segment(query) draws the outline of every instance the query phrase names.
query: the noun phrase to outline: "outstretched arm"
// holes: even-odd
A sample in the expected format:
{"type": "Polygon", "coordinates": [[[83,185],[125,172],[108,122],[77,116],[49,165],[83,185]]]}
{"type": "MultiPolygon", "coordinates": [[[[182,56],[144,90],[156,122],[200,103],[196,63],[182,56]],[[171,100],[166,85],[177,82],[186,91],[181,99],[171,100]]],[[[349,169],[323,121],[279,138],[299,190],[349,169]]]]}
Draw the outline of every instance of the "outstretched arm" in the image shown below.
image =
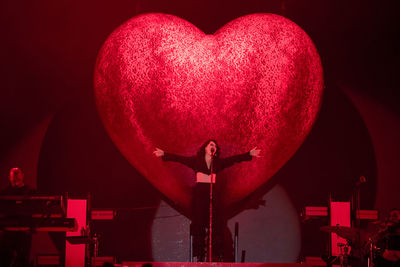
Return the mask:
{"type": "Polygon", "coordinates": [[[243,154],[236,155],[222,159],[221,162],[221,169],[223,169],[231,166],[237,163],[244,161],[249,161],[254,157],[260,157],[260,154],[261,150],[256,147],[255,147],[248,152],[243,154]]]}
{"type": "Polygon", "coordinates": [[[162,150],[158,148],[156,148],[156,150],[152,153],[157,157],[161,157],[163,161],[171,161],[178,162],[187,166],[188,167],[193,169],[195,164],[195,157],[190,157],[173,154],[165,152],[162,150]]]}
{"type": "Polygon", "coordinates": [[[160,157],[164,156],[164,151],[158,148],[156,148],[156,149],[153,153],[156,157],[160,157]]]}
{"type": "Polygon", "coordinates": [[[250,150],[249,154],[251,155],[249,156],[256,157],[260,157],[260,154],[261,150],[259,149],[256,148],[258,147],[254,147],[254,148],[250,150]]]}

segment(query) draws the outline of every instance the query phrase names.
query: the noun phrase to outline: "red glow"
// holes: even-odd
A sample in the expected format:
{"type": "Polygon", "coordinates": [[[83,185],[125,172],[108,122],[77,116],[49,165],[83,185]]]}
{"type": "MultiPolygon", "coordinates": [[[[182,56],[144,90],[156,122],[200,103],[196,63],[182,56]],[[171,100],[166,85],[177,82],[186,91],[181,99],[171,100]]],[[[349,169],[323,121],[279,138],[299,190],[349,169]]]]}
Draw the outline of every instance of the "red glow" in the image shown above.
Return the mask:
{"type": "MultiPolygon", "coordinates": [[[[87,223],[86,219],[87,209],[87,199],[68,199],[67,210],[67,218],[75,218],[77,222],[78,227],[78,231],[74,232],[67,232],[65,236],[81,236],[83,230],[85,230],[87,223]]],[[[72,244],[66,241],[66,245],[65,266],[68,267],[85,267],[85,262],[86,244],[72,244]]]]}
{"type": "Polygon", "coordinates": [[[156,146],[174,153],[190,155],[207,139],[214,138],[231,154],[247,151],[256,145],[262,149],[263,156],[250,163],[243,163],[223,172],[219,177],[228,177],[224,181],[225,191],[223,200],[228,204],[243,199],[276,173],[298,149],[311,129],[320,105],[323,85],[323,75],[319,56],[310,38],[294,23],[280,16],[269,14],[254,14],[239,18],[229,23],[212,35],[207,35],[185,20],[166,14],[147,14],[133,18],[116,29],[109,37],[99,53],[95,71],[95,90],[98,109],[104,124],[115,144],[128,160],[164,194],[185,208],[189,206],[193,177],[182,177],[184,167],[165,163],[153,156],[152,152],[156,146]]]}
{"type": "MultiPolygon", "coordinates": [[[[330,205],[330,226],[340,226],[351,227],[351,216],[350,218],[351,211],[350,206],[350,202],[331,202],[330,205]]],[[[347,244],[347,240],[339,236],[335,233],[331,233],[331,256],[337,256],[343,254],[339,245],[340,244],[347,244]]]]}

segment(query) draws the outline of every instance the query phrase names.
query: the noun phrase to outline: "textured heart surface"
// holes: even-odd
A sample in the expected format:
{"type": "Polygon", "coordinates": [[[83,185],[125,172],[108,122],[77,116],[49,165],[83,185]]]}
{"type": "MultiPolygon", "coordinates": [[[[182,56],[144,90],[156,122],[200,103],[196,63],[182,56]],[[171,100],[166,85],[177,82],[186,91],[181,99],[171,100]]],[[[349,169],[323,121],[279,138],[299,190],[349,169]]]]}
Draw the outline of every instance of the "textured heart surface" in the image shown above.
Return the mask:
{"type": "Polygon", "coordinates": [[[221,200],[227,206],[243,199],[267,181],[285,164],[301,145],[312,127],[321,103],[323,87],[323,71],[318,53],[310,37],[296,24],[280,16],[271,14],[253,14],[238,18],[228,23],[212,35],[207,35],[190,23],[175,16],[164,14],[144,14],[131,19],[116,29],[108,38],[99,52],[94,75],[95,96],[99,113],[105,127],[114,143],[130,163],[138,170],[160,191],[184,210],[188,210],[194,183],[194,173],[178,163],[163,162],[152,154],[156,147],[175,154],[194,155],[202,144],[210,138],[217,139],[221,148],[221,158],[245,152],[256,146],[262,150],[261,157],[234,166],[221,172],[219,176],[221,200]]]}

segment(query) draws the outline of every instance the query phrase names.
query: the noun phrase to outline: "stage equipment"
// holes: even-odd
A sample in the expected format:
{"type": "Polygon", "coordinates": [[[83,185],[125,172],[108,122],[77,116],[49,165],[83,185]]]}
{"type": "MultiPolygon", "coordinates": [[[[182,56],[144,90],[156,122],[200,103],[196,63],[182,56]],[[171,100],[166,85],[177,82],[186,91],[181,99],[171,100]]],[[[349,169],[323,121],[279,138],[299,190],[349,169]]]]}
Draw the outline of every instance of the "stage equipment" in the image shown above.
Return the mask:
{"type": "Polygon", "coordinates": [[[215,149],[213,147],[211,150],[212,156],[211,154],[210,169],[210,179],[211,177],[210,185],[209,204],[209,217],[208,246],[208,262],[212,262],[212,242],[213,222],[213,214],[212,216],[213,210],[213,186],[215,178],[214,169],[213,170],[215,149]]]}
{"type": "Polygon", "coordinates": [[[116,210],[102,210],[96,209],[98,210],[92,209],[91,214],[91,220],[93,221],[97,220],[102,221],[108,220],[107,221],[115,220],[114,219],[117,213],[116,210]]]}
{"type": "Polygon", "coordinates": [[[357,218],[363,220],[377,220],[379,217],[378,211],[376,210],[358,210],[356,213],[357,218]]]}
{"type": "Polygon", "coordinates": [[[5,195],[0,197],[0,216],[14,215],[15,216],[25,216],[39,217],[43,216],[48,217],[65,217],[65,204],[63,200],[63,196],[34,195],[22,195],[5,195]]]}
{"type": "MultiPolygon", "coordinates": [[[[396,262],[400,260],[400,226],[398,223],[394,224],[387,220],[373,221],[371,224],[377,226],[374,230],[367,232],[367,240],[363,247],[364,254],[368,256],[368,265],[369,267],[377,265],[385,265],[384,260],[385,261],[392,262],[396,262]]],[[[386,265],[390,265],[392,263],[386,264],[386,265]]]]}
{"type": "MultiPolygon", "coordinates": [[[[332,200],[332,194],[330,195],[329,204],[329,209],[326,207],[305,207],[301,215],[303,223],[311,219],[320,218],[330,216],[330,226],[319,227],[321,231],[329,232],[331,237],[330,248],[330,256],[327,260],[329,266],[332,262],[339,258],[341,266],[347,265],[349,257],[357,258],[360,262],[364,259],[366,255],[370,255],[369,262],[373,263],[373,257],[376,238],[372,233],[361,229],[361,220],[376,220],[378,217],[378,212],[375,210],[360,210],[360,191],[361,187],[367,180],[364,176],[360,176],[358,180],[354,185],[351,201],[336,202],[332,200]]],[[[380,224],[379,222],[374,224],[380,224]]]]}
{"type": "Polygon", "coordinates": [[[157,267],[312,267],[312,265],[301,263],[303,264],[295,263],[229,263],[219,262],[207,263],[201,262],[197,263],[193,262],[138,262],[126,261],[122,262],[122,266],[127,267],[140,267],[145,266],[146,263],[148,266],[157,267]]]}
{"type": "Polygon", "coordinates": [[[349,241],[356,241],[360,233],[360,229],[344,226],[323,226],[319,229],[322,231],[333,233],[337,234],[338,236],[343,238],[349,241]]]}
{"type": "MultiPolygon", "coordinates": [[[[351,227],[351,209],[350,202],[336,202],[331,199],[330,204],[330,225],[334,226],[351,227]]],[[[347,249],[341,244],[349,244],[346,240],[333,232],[331,235],[331,256],[343,256],[343,252],[347,249]]],[[[342,234],[345,232],[347,228],[338,228],[342,230],[342,234]]],[[[349,230],[347,234],[351,234],[349,230]]],[[[350,252],[350,249],[347,250],[350,252]]],[[[356,238],[358,237],[353,237],[356,238]]]]}
{"type": "MultiPolygon", "coordinates": [[[[357,253],[352,253],[352,258],[356,257],[361,262],[365,257],[368,261],[368,267],[372,267],[376,265],[376,263],[383,260],[392,261],[394,262],[400,260],[400,234],[391,232],[390,230],[390,223],[384,220],[382,221],[374,221],[369,223],[375,226],[375,229],[370,229],[368,230],[351,227],[339,226],[324,226],[319,229],[323,231],[336,234],[340,237],[346,239],[347,243],[339,243],[340,252],[337,256],[346,260],[350,255],[349,251],[350,245],[355,249],[352,250],[357,250],[357,253]]],[[[368,216],[363,219],[368,219],[377,218],[374,216],[378,213],[374,211],[367,211],[368,216]]]]}
{"type": "Polygon", "coordinates": [[[327,207],[308,206],[304,207],[300,214],[300,217],[302,222],[306,222],[313,219],[317,219],[328,216],[328,207],[327,207]]]}
{"type": "Polygon", "coordinates": [[[65,205],[63,196],[42,196],[44,195],[26,196],[11,195],[9,196],[0,196],[0,229],[8,231],[58,231],[69,232],[77,230],[77,224],[75,219],[71,218],[67,218],[65,210],[65,205]]]}
{"type": "Polygon", "coordinates": [[[90,254],[89,247],[86,242],[90,239],[90,230],[89,226],[88,217],[89,204],[88,198],[83,199],[67,199],[67,217],[75,218],[78,224],[78,232],[67,232],[67,237],[65,255],[65,267],[84,267],[86,263],[90,258],[90,254]],[[82,243],[78,241],[86,241],[82,243]]]}
{"type": "Polygon", "coordinates": [[[40,218],[19,217],[15,218],[0,218],[0,229],[7,231],[26,231],[39,232],[43,231],[50,232],[73,232],[77,230],[77,224],[75,219],[71,218],[40,218]]]}
{"type": "Polygon", "coordinates": [[[238,257],[239,241],[239,223],[237,222],[235,223],[234,238],[234,257],[236,264],[238,261],[238,257]]]}

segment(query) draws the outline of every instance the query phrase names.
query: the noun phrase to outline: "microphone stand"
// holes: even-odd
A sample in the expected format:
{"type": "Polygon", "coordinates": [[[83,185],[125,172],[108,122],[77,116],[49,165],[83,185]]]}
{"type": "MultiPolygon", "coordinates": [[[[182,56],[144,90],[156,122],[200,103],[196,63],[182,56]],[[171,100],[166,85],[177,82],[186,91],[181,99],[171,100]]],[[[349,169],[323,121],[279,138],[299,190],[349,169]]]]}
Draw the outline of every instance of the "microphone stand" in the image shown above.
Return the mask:
{"type": "MultiPolygon", "coordinates": [[[[365,177],[363,176],[362,175],[356,183],[353,192],[353,197],[352,195],[353,201],[352,200],[353,204],[352,206],[353,210],[353,226],[359,230],[361,226],[360,219],[360,194],[361,184],[365,183],[365,177]]],[[[357,234],[355,242],[354,241],[356,247],[360,248],[361,246],[361,232],[357,230],[357,234]]]]}
{"type": "Polygon", "coordinates": [[[355,187],[353,193],[353,213],[354,223],[356,228],[360,228],[360,218],[359,214],[360,208],[360,189],[362,184],[366,182],[366,180],[364,176],[361,176],[359,180],[359,181],[356,182],[355,187]]]}
{"type": "Polygon", "coordinates": [[[354,226],[357,228],[361,227],[360,226],[359,209],[360,211],[360,187],[361,183],[359,182],[357,182],[354,189],[353,194],[353,212],[354,226]]]}
{"type": "Polygon", "coordinates": [[[209,201],[210,199],[209,211],[210,215],[209,216],[209,225],[208,252],[208,262],[212,262],[212,222],[213,216],[212,214],[213,208],[213,165],[214,155],[215,151],[212,151],[210,166],[210,180],[211,178],[210,185],[210,190],[209,201]]]}

